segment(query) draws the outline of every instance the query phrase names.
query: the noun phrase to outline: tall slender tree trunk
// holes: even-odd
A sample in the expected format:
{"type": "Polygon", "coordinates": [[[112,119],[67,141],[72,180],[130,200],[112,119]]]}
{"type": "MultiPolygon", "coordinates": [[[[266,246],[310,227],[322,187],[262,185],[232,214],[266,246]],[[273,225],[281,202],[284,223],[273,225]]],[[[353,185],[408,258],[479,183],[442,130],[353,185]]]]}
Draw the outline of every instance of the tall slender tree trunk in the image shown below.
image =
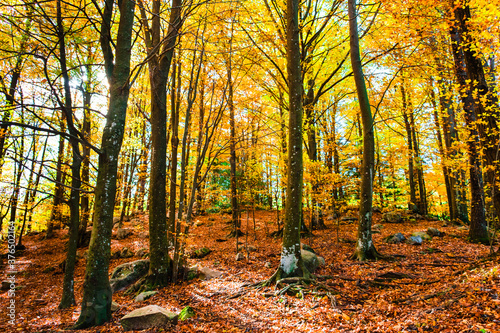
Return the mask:
{"type": "MultiPolygon", "coordinates": [[[[59,141],[58,153],[58,157],[56,167],[56,175],[54,191],[52,206],[50,217],[48,224],[45,238],[49,239],[53,237],[53,231],[56,225],[59,226],[61,222],[62,216],[61,212],[64,194],[63,178],[62,163],[63,165],[65,146],[65,140],[63,136],[60,136],[59,141]]],[[[61,118],[61,132],[65,132],[66,128],[64,117],[63,115],[61,118]]]]}
{"type": "MultiPolygon", "coordinates": [[[[312,79],[309,83],[308,91],[304,101],[304,106],[306,117],[305,124],[307,132],[308,152],[308,157],[313,163],[318,161],[318,152],[316,134],[316,117],[314,109],[314,82],[312,79]]],[[[311,204],[311,227],[314,229],[326,229],[326,225],[324,224],[322,208],[317,199],[319,188],[318,180],[316,179],[319,175],[313,175],[312,183],[311,204]]]]}
{"type": "Polygon", "coordinates": [[[24,171],[25,167],[23,163],[25,146],[24,127],[21,133],[21,138],[20,149],[19,154],[15,157],[18,159],[17,166],[17,173],[13,173],[15,174],[14,186],[14,190],[12,194],[10,206],[10,219],[9,221],[15,224],[16,221],[18,204],[21,185],[21,177],[24,171]]]}
{"type": "Polygon", "coordinates": [[[76,259],[78,240],[78,234],[80,223],[80,208],[81,170],[82,156],[81,156],[78,138],[79,132],[76,128],[73,119],[73,109],[70,85],[70,79],[67,64],[65,41],[65,32],[61,4],[61,0],[57,0],[57,29],[59,48],[59,61],[63,78],[64,94],[64,104],[60,102],[61,108],[64,112],[68,130],[71,135],[69,139],[72,151],[72,155],[71,172],[72,176],[70,198],[69,202],[70,210],[70,215],[69,236],[67,254],[65,265],[65,274],[63,282],[63,292],[59,308],[67,308],[76,304],[74,293],[74,274],[76,263],[76,259]]]}
{"type": "Polygon", "coordinates": [[[12,113],[15,107],[15,95],[19,81],[20,81],[22,68],[26,54],[26,49],[28,44],[33,18],[33,5],[26,3],[27,17],[25,21],[25,31],[21,37],[21,41],[19,51],[16,57],[16,61],[10,78],[9,88],[3,91],[6,101],[6,107],[3,111],[2,122],[0,125],[0,175],[3,168],[3,159],[5,152],[5,142],[9,128],[7,122],[11,121],[12,113]]]}
{"type": "Polygon", "coordinates": [[[149,211],[150,253],[150,265],[148,277],[153,285],[165,285],[170,278],[170,261],[168,250],[166,188],[167,166],[166,162],[167,142],[167,98],[166,87],[176,43],[182,23],[181,15],[182,5],[182,0],[172,0],[168,28],[165,38],[162,34],[161,23],[162,0],[152,0],[152,19],[150,28],[146,14],[144,4],[140,1],[142,23],[145,30],[145,38],[148,51],[148,58],[149,76],[151,88],[151,134],[152,142],[149,211]]]}
{"type": "MultiPolygon", "coordinates": [[[[86,231],[88,225],[90,220],[90,203],[91,193],[87,193],[91,190],[90,183],[90,158],[91,150],[89,146],[83,144],[82,149],[82,160],[81,175],[82,189],[87,192],[81,193],[81,209],[80,213],[81,217],[79,232],[79,245],[83,245],[86,231]]],[[[89,142],[91,138],[91,112],[90,112],[92,92],[90,91],[91,79],[90,65],[87,68],[87,80],[84,92],[84,115],[82,129],[81,131],[84,139],[89,142]]]]}
{"type": "Polygon", "coordinates": [[[235,237],[239,233],[240,225],[237,186],[237,173],[236,140],[235,117],[235,112],[233,96],[232,63],[232,38],[231,36],[229,56],[227,67],[228,87],[229,85],[228,94],[228,98],[230,130],[230,182],[231,202],[232,216],[233,230],[231,235],[235,237]]]}
{"type": "Polygon", "coordinates": [[[361,185],[360,194],[359,221],[356,248],[352,258],[362,261],[369,259],[375,259],[380,256],[375,248],[372,239],[371,227],[372,221],[372,203],[373,189],[374,155],[375,151],[374,142],[374,125],[370,107],[369,99],[362,69],[360,53],[357,21],[356,0],[348,0],[351,61],[361,114],[363,129],[363,160],[361,168],[361,185]]]}
{"type": "Polygon", "coordinates": [[[178,146],[179,144],[179,114],[180,104],[176,101],[181,96],[177,94],[180,92],[180,75],[181,67],[179,53],[177,56],[176,62],[174,62],[173,71],[171,90],[171,152],[170,175],[169,215],[168,228],[169,235],[168,238],[170,245],[174,245],[175,236],[176,216],[177,183],[178,146]]]}
{"type": "Polygon", "coordinates": [[[452,41],[452,48],[455,66],[455,73],[460,89],[460,94],[465,114],[465,120],[469,131],[468,136],[467,145],[469,157],[469,169],[471,197],[471,216],[469,233],[469,237],[472,241],[477,242],[487,243],[489,238],[488,235],[486,218],[485,214],[484,195],[481,166],[480,165],[478,148],[479,144],[475,111],[477,112],[472,93],[467,84],[467,74],[465,70],[466,62],[465,64],[464,54],[459,47],[461,41],[461,37],[458,29],[453,28],[450,32],[452,41]]]}
{"type": "Polygon", "coordinates": [[[412,129],[408,113],[409,113],[405,87],[403,83],[400,87],[401,91],[403,106],[403,117],[407,136],[408,154],[408,177],[409,181],[410,201],[408,207],[411,211],[415,211],[417,207],[416,186],[414,169],[414,149],[412,135],[412,129]]]}
{"type": "MultiPolygon", "coordinates": [[[[419,213],[423,215],[427,215],[427,197],[425,189],[425,182],[423,172],[423,162],[420,156],[419,142],[417,137],[415,121],[413,111],[409,113],[411,129],[411,134],[413,143],[415,167],[417,176],[419,195],[417,204],[418,206],[419,213]]],[[[410,107],[412,104],[409,100],[410,107]]],[[[413,109],[413,107],[410,108],[413,109]]]]}
{"type": "Polygon", "coordinates": [[[301,254],[300,236],[302,213],[303,169],[302,134],[302,115],[303,111],[302,98],[303,91],[302,84],[300,57],[299,26],[299,0],[287,0],[286,18],[287,22],[286,40],[289,102],[288,143],[287,184],[287,191],[284,222],[282,250],[279,269],[274,276],[278,279],[288,277],[308,277],[310,273],[304,265],[301,254]]]}
{"type": "Polygon", "coordinates": [[[25,227],[27,221],[27,217],[29,208],[30,196],[33,190],[33,178],[35,170],[35,166],[37,150],[37,139],[35,135],[33,135],[31,148],[30,149],[32,153],[32,161],[27,186],[25,193],[23,204],[24,212],[22,225],[19,234],[18,242],[16,248],[17,249],[23,249],[22,240],[25,227]]]}

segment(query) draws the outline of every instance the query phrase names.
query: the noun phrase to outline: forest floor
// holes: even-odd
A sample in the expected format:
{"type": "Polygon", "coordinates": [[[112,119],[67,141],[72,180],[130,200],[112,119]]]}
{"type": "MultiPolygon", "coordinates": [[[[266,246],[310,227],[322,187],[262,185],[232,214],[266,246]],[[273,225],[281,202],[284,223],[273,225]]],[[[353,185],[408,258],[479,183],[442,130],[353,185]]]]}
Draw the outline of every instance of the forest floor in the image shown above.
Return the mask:
{"type": "MultiPolygon", "coordinates": [[[[500,258],[488,258],[489,246],[467,243],[467,230],[453,226],[445,226],[442,221],[421,220],[394,224],[380,222],[380,214],[375,214],[373,224],[382,223],[381,232],[373,235],[375,244],[380,253],[393,256],[393,260],[383,260],[360,263],[348,259],[353,250],[356,230],[355,223],[341,222],[337,231],[337,220],[325,221],[329,229],[314,231],[314,236],[302,240],[326,259],[326,265],[318,269],[317,275],[330,275],[330,279],[321,280],[335,291],[334,297],[307,295],[303,298],[284,294],[277,296],[272,295],[273,289],[240,289],[242,285],[265,280],[275,272],[280,260],[280,239],[265,237],[266,221],[271,232],[276,230],[276,212],[256,211],[256,234],[251,214],[248,223],[249,234],[239,239],[245,247],[246,242],[255,248],[245,260],[235,261],[236,247],[235,238],[224,241],[230,215],[217,214],[198,217],[188,241],[188,251],[206,246],[213,251],[203,259],[189,259],[189,264],[212,268],[223,273],[221,277],[205,281],[197,279],[169,286],[143,302],[135,302],[132,296],[117,292],[112,299],[121,305],[110,323],[83,332],[121,332],[120,318],[131,311],[149,304],[156,304],[176,313],[189,304],[195,311],[196,316],[166,331],[177,332],[500,332],[500,258]],[[407,238],[413,231],[425,231],[429,227],[434,227],[446,233],[444,237],[435,237],[419,246],[404,244],[388,244],[382,241],[384,237],[401,231],[407,238]],[[383,278],[382,273],[401,273],[397,279],[383,278]]],[[[27,248],[18,260],[17,286],[23,286],[15,292],[17,322],[14,326],[7,323],[7,307],[9,300],[6,290],[0,293],[0,332],[59,332],[71,326],[79,316],[80,304],[68,310],[57,309],[62,291],[63,272],[59,265],[65,258],[66,230],[59,230],[55,238],[43,241],[43,234],[27,236],[23,241],[27,248]]],[[[126,224],[135,234],[123,240],[112,239],[112,252],[127,246],[132,252],[148,246],[148,239],[138,237],[139,232],[147,230],[147,219],[144,215],[126,224]]],[[[83,254],[86,248],[81,248],[75,276],[75,290],[78,304],[81,300],[85,265],[83,254]]],[[[111,259],[110,273],[117,265],[139,258],[111,259]]],[[[242,231],[246,233],[247,217],[242,215],[242,231]]],[[[162,327],[146,332],[163,332],[162,327]]],[[[5,265],[0,278],[5,279],[5,265]]],[[[5,254],[5,243],[1,251],[5,254]]]]}

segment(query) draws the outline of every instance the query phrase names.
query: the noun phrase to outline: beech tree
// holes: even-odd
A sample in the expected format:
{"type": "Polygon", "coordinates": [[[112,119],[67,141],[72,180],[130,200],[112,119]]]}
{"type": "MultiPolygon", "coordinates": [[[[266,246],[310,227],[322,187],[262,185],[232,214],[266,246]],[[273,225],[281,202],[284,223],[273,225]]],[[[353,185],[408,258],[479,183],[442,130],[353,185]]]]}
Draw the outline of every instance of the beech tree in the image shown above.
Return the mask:
{"type": "Polygon", "coordinates": [[[99,159],[97,180],[95,190],[95,203],[92,234],[88,254],[84,285],[84,291],[80,316],[73,328],[80,329],[105,323],[111,319],[111,309],[112,295],[108,273],[110,254],[111,236],[116,188],[116,182],[118,163],[118,157],[123,139],[130,86],[130,65],[135,4],[134,0],[122,0],[116,4],[114,0],[106,0],[102,11],[102,19],[100,33],[100,43],[104,58],[106,74],[108,79],[110,95],[106,124],[103,133],[99,159]],[[115,11],[115,4],[118,8],[119,12],[118,30],[115,40],[112,34],[112,21],[115,11]]]}
{"type": "Polygon", "coordinates": [[[371,112],[369,99],[362,68],[359,43],[357,20],[356,0],[349,0],[348,2],[351,63],[352,67],[361,114],[363,135],[363,159],[361,169],[361,182],[359,212],[359,221],[356,248],[352,258],[363,261],[367,259],[375,259],[380,257],[373,243],[371,230],[372,218],[373,182],[374,172],[375,149],[374,130],[374,124],[371,112]]]}
{"type": "Polygon", "coordinates": [[[283,241],[281,253],[280,265],[275,275],[277,280],[288,277],[309,277],[310,273],[304,265],[301,254],[300,235],[302,216],[303,159],[302,142],[302,115],[303,111],[302,100],[302,85],[300,59],[299,32],[299,0],[287,0],[286,19],[286,39],[289,106],[288,137],[288,154],[286,200],[283,235],[283,241]]]}
{"type": "Polygon", "coordinates": [[[182,7],[182,0],[172,0],[170,17],[166,34],[162,37],[162,1],[154,0],[150,11],[152,15],[150,26],[143,1],[140,1],[141,16],[148,56],[149,75],[151,88],[151,108],[152,144],[150,185],[149,208],[150,252],[151,263],[148,278],[152,285],[165,285],[169,278],[169,263],[167,235],[167,230],[172,230],[172,225],[167,229],[166,180],[167,176],[166,163],[167,133],[167,94],[166,87],[177,38],[183,21],[181,17],[182,7]]]}

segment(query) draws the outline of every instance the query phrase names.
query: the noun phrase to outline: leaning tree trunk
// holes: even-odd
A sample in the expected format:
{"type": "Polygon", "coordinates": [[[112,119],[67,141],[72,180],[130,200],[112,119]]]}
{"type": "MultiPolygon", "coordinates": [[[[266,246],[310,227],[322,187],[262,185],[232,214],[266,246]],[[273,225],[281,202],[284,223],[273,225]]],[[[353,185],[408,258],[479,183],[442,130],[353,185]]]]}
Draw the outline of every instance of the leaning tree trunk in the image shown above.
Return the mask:
{"type": "Polygon", "coordinates": [[[361,183],[359,213],[359,221],[356,248],[352,258],[362,261],[369,259],[375,259],[380,256],[376,250],[372,240],[371,226],[372,222],[372,207],[373,185],[374,159],[374,132],[373,128],[374,124],[371,112],[368,94],[364,79],[360,55],[358,31],[357,27],[356,0],[348,0],[351,62],[354,76],[360,108],[363,128],[363,160],[361,168],[361,183]]]}
{"type": "Polygon", "coordinates": [[[110,88],[110,94],[106,125],[103,131],[101,149],[98,166],[98,173],[95,190],[94,219],[91,239],[88,254],[81,311],[80,316],[73,328],[80,329],[103,324],[111,319],[111,311],[112,293],[110,285],[108,272],[111,248],[111,238],[118,163],[118,158],[123,139],[130,86],[129,78],[132,41],[132,31],[134,18],[135,2],[131,0],[122,0],[119,4],[120,15],[119,24],[115,45],[116,55],[112,54],[111,39],[111,22],[113,15],[114,0],[107,0],[104,9],[100,40],[104,56],[106,72],[110,88]]]}
{"type": "Polygon", "coordinates": [[[71,96],[70,81],[67,65],[67,61],[65,43],[64,27],[61,6],[61,0],[57,0],[57,30],[59,46],[59,59],[63,79],[64,93],[64,105],[61,100],[59,104],[65,115],[67,123],[68,130],[71,135],[69,140],[72,150],[72,162],[71,167],[72,177],[70,198],[69,202],[70,210],[70,215],[69,236],[67,254],[65,265],[65,274],[63,282],[63,292],[59,308],[67,308],[76,304],[74,293],[74,274],[76,263],[76,259],[78,240],[78,235],[80,220],[80,211],[81,169],[82,157],[80,153],[79,142],[77,138],[79,133],[75,126],[73,119],[73,109],[71,96]]]}

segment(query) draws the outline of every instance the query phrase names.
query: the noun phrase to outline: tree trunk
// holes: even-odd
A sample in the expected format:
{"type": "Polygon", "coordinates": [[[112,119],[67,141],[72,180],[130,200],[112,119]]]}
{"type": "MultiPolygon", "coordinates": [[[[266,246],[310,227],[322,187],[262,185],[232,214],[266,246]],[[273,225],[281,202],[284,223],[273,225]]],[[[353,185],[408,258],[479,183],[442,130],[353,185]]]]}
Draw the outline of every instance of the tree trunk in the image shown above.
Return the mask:
{"type": "Polygon", "coordinates": [[[230,130],[230,181],[231,203],[232,217],[233,229],[231,236],[235,236],[239,233],[240,227],[237,187],[237,168],[236,163],[237,159],[236,154],[236,145],[235,114],[233,98],[232,64],[232,38],[231,36],[229,58],[227,68],[228,88],[228,103],[230,115],[229,114],[230,130]]]}
{"type": "MultiPolygon", "coordinates": [[[[90,142],[91,138],[91,130],[92,126],[91,115],[91,100],[92,94],[90,90],[91,78],[90,65],[87,68],[87,81],[85,85],[84,96],[84,115],[82,129],[82,134],[84,139],[90,142]]],[[[81,193],[81,205],[80,212],[81,218],[79,230],[79,240],[78,242],[79,246],[83,245],[86,231],[90,218],[90,203],[91,193],[81,193]]],[[[90,158],[91,150],[89,146],[83,144],[82,149],[82,160],[81,175],[82,189],[86,191],[90,191],[90,158]]]]}
{"type": "Polygon", "coordinates": [[[28,212],[29,208],[30,196],[33,190],[33,178],[35,169],[35,165],[37,152],[37,139],[34,132],[33,134],[32,145],[30,149],[32,152],[32,161],[27,186],[25,193],[23,205],[24,209],[23,220],[21,228],[19,235],[18,243],[16,247],[18,249],[23,249],[24,247],[22,244],[22,239],[25,228],[27,217],[28,212]]]}
{"type": "MultiPolygon", "coordinates": [[[[304,103],[304,107],[306,116],[305,123],[307,132],[308,152],[308,157],[313,163],[318,161],[318,153],[316,135],[316,118],[314,108],[314,81],[310,80],[308,90],[304,103]]],[[[311,228],[319,230],[322,229],[326,229],[326,225],[324,224],[323,215],[321,204],[317,202],[317,198],[319,189],[319,181],[317,172],[313,172],[312,182],[311,205],[311,228]]]]}
{"type": "Polygon", "coordinates": [[[166,87],[177,38],[182,24],[181,16],[182,0],[172,0],[172,4],[166,37],[162,38],[161,20],[162,0],[153,0],[152,5],[152,13],[151,28],[149,26],[144,6],[141,0],[141,16],[145,32],[146,46],[148,50],[148,58],[149,76],[151,88],[151,135],[152,143],[149,210],[150,254],[150,267],[148,277],[153,285],[165,285],[170,277],[170,259],[168,254],[167,227],[166,183],[167,171],[166,159],[167,141],[167,98],[166,87]]]}
{"type": "Polygon", "coordinates": [[[176,93],[180,92],[180,75],[181,67],[179,56],[174,64],[173,69],[173,76],[171,88],[171,152],[170,175],[170,185],[169,206],[168,235],[169,246],[174,244],[174,239],[176,220],[176,215],[177,183],[177,174],[178,154],[179,136],[178,132],[179,128],[179,104],[176,99],[181,97],[176,93]]]}
{"type": "Polygon", "coordinates": [[[350,40],[351,62],[360,107],[363,129],[363,160],[361,168],[361,183],[359,213],[359,221],[356,248],[352,258],[362,261],[369,259],[375,259],[380,256],[376,250],[372,240],[371,226],[372,222],[372,207],[373,185],[374,159],[374,125],[370,107],[369,99],[363,73],[360,55],[358,31],[357,25],[356,0],[349,0],[348,3],[350,40]]]}
{"type": "Polygon", "coordinates": [[[15,177],[14,184],[14,188],[11,199],[10,210],[10,218],[9,222],[16,223],[17,210],[19,198],[21,182],[21,177],[24,171],[25,167],[23,163],[24,157],[25,139],[24,134],[24,129],[23,127],[20,139],[21,141],[20,151],[16,158],[18,159],[17,166],[17,175],[14,171],[15,177]]]}
{"type": "Polygon", "coordinates": [[[71,97],[70,80],[67,65],[65,42],[65,34],[61,6],[61,0],[57,0],[57,31],[59,47],[59,59],[63,79],[64,93],[64,105],[61,101],[59,103],[65,115],[68,130],[71,135],[69,139],[72,151],[71,175],[72,173],[71,190],[69,203],[70,209],[70,214],[69,237],[67,255],[65,263],[65,274],[63,282],[63,292],[59,308],[67,308],[76,304],[74,293],[74,274],[76,263],[76,259],[78,240],[78,232],[80,224],[80,209],[81,167],[82,157],[80,153],[79,142],[77,138],[79,133],[74,124],[73,119],[73,109],[71,97]]]}
{"type": "Polygon", "coordinates": [[[119,24],[115,46],[116,53],[113,57],[111,42],[111,22],[113,15],[114,0],[107,0],[103,12],[103,20],[100,33],[100,41],[104,56],[106,72],[110,88],[110,94],[106,125],[103,134],[98,166],[98,173],[95,190],[94,219],[91,239],[88,253],[81,312],[74,329],[81,329],[105,323],[111,319],[111,308],[112,294],[110,286],[108,269],[111,250],[111,236],[113,220],[113,211],[116,192],[116,182],[118,163],[118,157],[123,139],[130,86],[129,78],[132,41],[132,31],[134,18],[135,2],[131,0],[122,0],[119,4],[119,24]]]}
{"type": "Polygon", "coordinates": [[[474,109],[476,114],[478,131],[485,158],[486,174],[486,182],[491,190],[494,207],[496,215],[500,214],[500,190],[498,186],[497,181],[500,171],[498,167],[498,160],[500,155],[498,151],[499,133],[497,115],[490,111],[498,109],[498,98],[496,92],[490,91],[485,75],[480,53],[475,52],[469,45],[474,42],[473,35],[469,30],[469,23],[471,16],[469,5],[469,1],[464,1],[464,5],[458,5],[453,7],[454,25],[451,29],[452,39],[455,34],[461,43],[466,73],[468,81],[468,85],[473,96],[474,109]]]}
{"type": "Polygon", "coordinates": [[[465,114],[465,120],[469,131],[468,136],[467,145],[469,157],[469,169],[471,197],[471,217],[469,233],[470,241],[488,243],[488,235],[484,203],[484,195],[482,179],[482,175],[477,146],[479,145],[478,135],[476,127],[476,123],[475,113],[477,105],[474,101],[473,95],[467,84],[467,74],[465,70],[465,64],[464,54],[460,49],[461,36],[458,29],[452,28],[450,32],[452,43],[452,48],[455,66],[455,73],[460,89],[460,94],[465,114]]]}
{"type": "Polygon", "coordinates": [[[308,277],[310,273],[305,267],[301,256],[300,235],[302,214],[303,168],[302,137],[302,87],[299,40],[299,0],[287,0],[287,8],[286,12],[287,26],[286,38],[287,44],[287,59],[288,79],[289,101],[289,118],[288,127],[289,131],[288,146],[289,150],[287,168],[287,192],[285,212],[285,218],[280,265],[276,275],[277,279],[288,277],[308,277]]]}
{"type": "MultiPolygon", "coordinates": [[[[64,157],[65,143],[65,139],[60,135],[59,143],[57,164],[56,167],[56,175],[54,193],[51,213],[47,228],[45,239],[49,239],[53,237],[53,231],[55,227],[55,224],[60,225],[62,217],[61,212],[61,206],[63,202],[64,191],[63,182],[63,178],[62,165],[64,157]]],[[[61,118],[61,132],[64,132],[66,129],[64,118],[64,114],[61,118]]]]}
{"type": "Polygon", "coordinates": [[[401,92],[403,104],[403,117],[407,136],[408,152],[408,177],[409,181],[410,201],[408,208],[412,211],[416,211],[417,206],[416,189],[416,184],[414,178],[414,149],[413,145],[411,124],[409,119],[408,110],[408,106],[406,97],[406,93],[405,88],[403,83],[401,86],[401,92]]]}
{"type": "Polygon", "coordinates": [[[15,107],[15,93],[21,76],[21,72],[25,57],[26,57],[26,50],[30,36],[30,32],[33,20],[32,13],[33,15],[33,5],[26,3],[27,11],[26,20],[25,22],[26,26],[24,30],[25,32],[21,37],[21,41],[18,54],[16,56],[16,61],[10,77],[10,81],[8,90],[4,88],[3,92],[7,103],[3,112],[2,121],[0,125],[0,175],[3,168],[3,159],[5,152],[5,142],[9,128],[8,122],[11,120],[12,112],[15,107]]]}

